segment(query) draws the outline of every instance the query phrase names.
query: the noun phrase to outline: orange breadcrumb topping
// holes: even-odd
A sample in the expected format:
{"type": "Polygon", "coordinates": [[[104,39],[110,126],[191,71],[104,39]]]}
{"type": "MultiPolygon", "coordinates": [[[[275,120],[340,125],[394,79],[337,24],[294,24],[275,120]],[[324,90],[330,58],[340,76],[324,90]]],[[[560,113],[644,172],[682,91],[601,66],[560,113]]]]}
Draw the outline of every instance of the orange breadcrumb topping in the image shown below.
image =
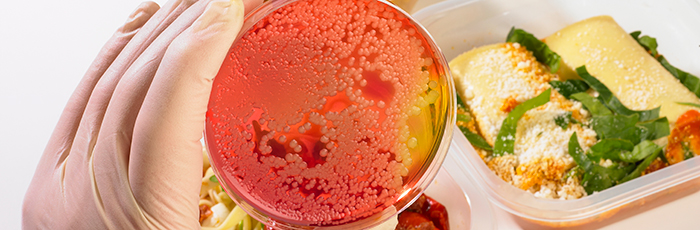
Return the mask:
{"type": "Polygon", "coordinates": [[[570,168],[569,165],[560,160],[556,160],[548,157],[529,162],[526,164],[521,164],[516,170],[516,175],[521,175],[520,188],[526,190],[533,186],[537,186],[541,185],[543,180],[560,181],[562,177],[566,172],[570,168]]]}
{"type": "Polygon", "coordinates": [[[504,112],[507,113],[508,113],[518,105],[521,104],[515,99],[516,95],[512,95],[507,98],[504,101],[502,105],[499,109],[504,112]]]}
{"type": "Polygon", "coordinates": [[[692,152],[692,156],[700,155],[700,112],[693,110],[689,110],[677,118],[676,126],[669,135],[668,140],[669,141],[665,155],[670,165],[681,162],[686,159],[686,153],[692,152]]]}

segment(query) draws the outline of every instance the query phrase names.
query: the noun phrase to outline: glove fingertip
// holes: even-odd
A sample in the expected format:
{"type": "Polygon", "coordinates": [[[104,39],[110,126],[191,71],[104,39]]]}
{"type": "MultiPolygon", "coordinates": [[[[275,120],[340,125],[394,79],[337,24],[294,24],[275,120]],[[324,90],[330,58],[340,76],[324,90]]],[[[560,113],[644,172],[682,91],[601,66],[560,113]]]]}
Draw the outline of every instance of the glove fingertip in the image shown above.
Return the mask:
{"type": "Polygon", "coordinates": [[[121,30],[124,32],[128,32],[136,30],[143,26],[161,7],[156,3],[151,1],[147,1],[140,4],[130,15],[121,30]]]}

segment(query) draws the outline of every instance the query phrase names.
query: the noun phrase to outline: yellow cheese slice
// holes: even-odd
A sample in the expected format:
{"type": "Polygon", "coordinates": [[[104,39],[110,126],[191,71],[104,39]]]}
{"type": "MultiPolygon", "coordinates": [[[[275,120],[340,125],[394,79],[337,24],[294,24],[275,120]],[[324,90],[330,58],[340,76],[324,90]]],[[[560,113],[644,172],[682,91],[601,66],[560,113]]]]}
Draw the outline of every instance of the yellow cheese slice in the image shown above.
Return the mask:
{"type": "MultiPolygon", "coordinates": [[[[557,199],[576,199],[586,194],[583,187],[576,181],[562,179],[567,170],[575,165],[573,158],[567,152],[569,139],[575,131],[583,148],[587,148],[596,142],[596,133],[592,129],[573,124],[566,128],[559,127],[555,121],[558,117],[570,111],[575,120],[583,121],[587,119],[580,103],[569,101],[555,91],[553,91],[549,102],[525,113],[519,121],[515,135],[514,152],[485,159],[489,168],[508,183],[532,193],[537,197],[557,199]]],[[[478,131],[490,145],[494,144],[503,121],[515,106],[538,95],[550,87],[549,81],[559,79],[536,59],[528,50],[516,43],[504,43],[480,47],[458,56],[449,63],[458,93],[468,107],[475,120],[478,131]]]]}
{"type": "Polygon", "coordinates": [[[548,82],[555,76],[547,72],[545,67],[541,64],[523,47],[518,44],[503,43],[479,47],[463,54],[450,61],[449,65],[454,79],[457,92],[468,105],[476,120],[477,127],[484,138],[489,144],[493,145],[497,134],[503,121],[506,117],[509,111],[503,108],[508,107],[509,103],[513,106],[534,97],[549,87],[548,82]]]}
{"type": "Polygon", "coordinates": [[[562,57],[563,62],[566,66],[559,73],[563,80],[573,78],[571,70],[580,66],[585,65],[589,73],[600,80],[604,84],[617,96],[624,105],[633,110],[645,110],[661,106],[660,116],[666,116],[673,125],[680,115],[693,107],[676,104],[676,102],[687,102],[700,104],[700,100],[662,66],[624,30],[609,16],[597,16],[570,25],[546,38],[545,42],[551,49],[562,57]]]}

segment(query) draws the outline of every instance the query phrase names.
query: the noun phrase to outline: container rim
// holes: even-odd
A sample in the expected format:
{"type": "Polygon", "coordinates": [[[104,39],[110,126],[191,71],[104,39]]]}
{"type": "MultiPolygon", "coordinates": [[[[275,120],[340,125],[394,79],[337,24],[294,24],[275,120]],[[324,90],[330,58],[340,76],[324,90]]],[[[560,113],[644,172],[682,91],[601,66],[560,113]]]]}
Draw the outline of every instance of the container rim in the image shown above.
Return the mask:
{"type": "Polygon", "coordinates": [[[700,157],[689,159],[665,168],[591,195],[573,200],[561,200],[538,198],[526,191],[517,188],[509,184],[498,177],[487,167],[463,134],[459,133],[454,135],[453,141],[457,148],[451,148],[456,153],[451,156],[463,167],[479,188],[485,191],[485,195],[497,206],[515,215],[528,219],[547,222],[569,222],[588,219],[665,190],[678,185],[700,177],[700,157]]]}

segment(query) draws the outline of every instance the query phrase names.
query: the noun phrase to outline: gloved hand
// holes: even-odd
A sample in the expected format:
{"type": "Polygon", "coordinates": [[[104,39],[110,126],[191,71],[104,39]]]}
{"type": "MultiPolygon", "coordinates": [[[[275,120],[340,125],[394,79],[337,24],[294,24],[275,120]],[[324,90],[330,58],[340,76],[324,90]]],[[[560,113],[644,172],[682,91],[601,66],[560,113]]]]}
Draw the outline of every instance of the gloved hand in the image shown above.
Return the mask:
{"type": "Polygon", "coordinates": [[[37,168],[24,200],[23,209],[23,228],[28,229],[194,229],[199,228],[198,197],[201,184],[202,170],[201,139],[212,82],[243,22],[244,10],[254,9],[262,0],[247,1],[245,5],[241,0],[172,0],[159,9],[158,5],[152,2],[143,3],[105,45],[74,92],[62,114],[37,168]]]}

